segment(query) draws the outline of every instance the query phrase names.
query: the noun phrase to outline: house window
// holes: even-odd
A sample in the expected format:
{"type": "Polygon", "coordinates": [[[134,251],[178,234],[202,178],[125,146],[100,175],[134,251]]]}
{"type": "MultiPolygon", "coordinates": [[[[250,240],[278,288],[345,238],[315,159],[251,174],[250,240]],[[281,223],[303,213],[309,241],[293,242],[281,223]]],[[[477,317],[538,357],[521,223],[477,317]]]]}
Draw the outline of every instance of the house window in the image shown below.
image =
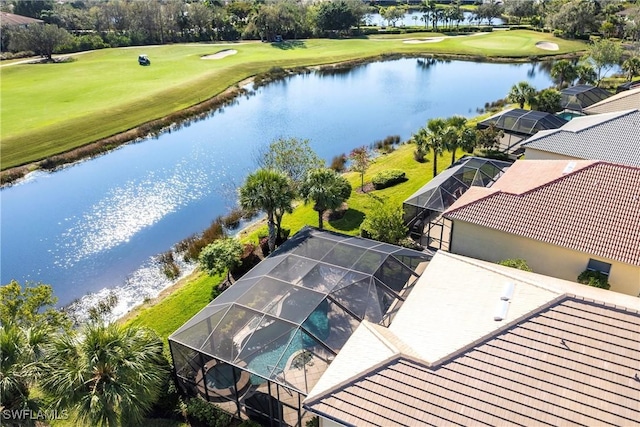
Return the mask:
{"type": "Polygon", "coordinates": [[[608,276],[610,272],[611,266],[611,264],[609,263],[604,262],[592,259],[589,259],[587,270],[596,271],[600,272],[608,276]]]}

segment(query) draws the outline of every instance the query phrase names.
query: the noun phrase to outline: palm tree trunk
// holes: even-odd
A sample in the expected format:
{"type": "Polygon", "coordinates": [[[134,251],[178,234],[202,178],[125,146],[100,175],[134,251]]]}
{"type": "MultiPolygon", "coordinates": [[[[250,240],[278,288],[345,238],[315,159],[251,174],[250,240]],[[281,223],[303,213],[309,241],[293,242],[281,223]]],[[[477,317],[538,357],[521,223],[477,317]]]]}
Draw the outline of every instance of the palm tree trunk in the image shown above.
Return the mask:
{"type": "Polygon", "coordinates": [[[437,174],[437,154],[436,150],[433,150],[433,176],[434,178],[437,174]]]}
{"type": "Polygon", "coordinates": [[[269,251],[272,252],[274,251],[276,242],[276,231],[273,217],[273,213],[270,213],[268,217],[268,229],[269,237],[268,239],[269,251]]]}
{"type": "Polygon", "coordinates": [[[457,147],[453,147],[452,152],[452,158],[451,165],[453,165],[454,164],[456,159],[456,155],[457,147]]]}
{"type": "Polygon", "coordinates": [[[318,217],[319,229],[322,230],[323,228],[323,214],[324,212],[320,210],[318,210],[318,217]]]}

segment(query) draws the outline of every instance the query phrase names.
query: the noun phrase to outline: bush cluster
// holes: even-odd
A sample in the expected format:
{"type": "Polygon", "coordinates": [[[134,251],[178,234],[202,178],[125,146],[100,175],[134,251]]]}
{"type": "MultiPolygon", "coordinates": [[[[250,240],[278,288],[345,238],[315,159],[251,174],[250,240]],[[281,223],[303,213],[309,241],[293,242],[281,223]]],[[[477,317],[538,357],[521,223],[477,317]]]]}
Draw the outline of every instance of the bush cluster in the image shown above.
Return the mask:
{"type": "Polygon", "coordinates": [[[605,289],[609,289],[610,285],[608,282],[608,276],[598,271],[589,270],[585,270],[578,276],[577,281],[582,284],[599,288],[605,289]]]}
{"type": "Polygon", "coordinates": [[[199,398],[190,398],[186,404],[187,419],[194,421],[200,425],[214,427],[226,427],[230,425],[232,420],[232,417],[217,407],[199,398]]]}
{"type": "Polygon", "coordinates": [[[390,135],[392,136],[387,136],[384,140],[380,140],[376,141],[372,144],[372,148],[384,153],[389,153],[395,150],[394,146],[400,143],[401,137],[398,135],[390,135]]]}
{"type": "Polygon", "coordinates": [[[375,174],[372,178],[372,183],[375,189],[381,189],[389,187],[405,181],[407,180],[405,174],[402,170],[394,169],[389,169],[375,174]]]}

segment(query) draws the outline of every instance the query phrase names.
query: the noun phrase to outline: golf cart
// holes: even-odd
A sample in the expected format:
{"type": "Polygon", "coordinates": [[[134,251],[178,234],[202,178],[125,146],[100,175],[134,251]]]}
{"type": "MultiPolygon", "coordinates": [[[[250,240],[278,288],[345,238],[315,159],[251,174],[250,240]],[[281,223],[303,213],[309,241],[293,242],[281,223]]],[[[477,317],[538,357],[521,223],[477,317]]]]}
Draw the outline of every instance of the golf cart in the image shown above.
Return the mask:
{"type": "Polygon", "coordinates": [[[138,61],[139,65],[146,66],[150,65],[150,61],[147,55],[145,54],[141,54],[140,56],[139,54],[138,61]]]}

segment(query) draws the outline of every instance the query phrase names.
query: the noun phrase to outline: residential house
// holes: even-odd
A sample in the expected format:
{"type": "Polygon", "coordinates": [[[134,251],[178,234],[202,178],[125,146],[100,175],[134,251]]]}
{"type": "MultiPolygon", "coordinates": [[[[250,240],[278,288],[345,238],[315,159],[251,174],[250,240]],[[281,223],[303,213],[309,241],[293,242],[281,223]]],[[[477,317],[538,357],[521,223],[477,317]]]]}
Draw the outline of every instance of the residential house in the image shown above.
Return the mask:
{"type": "Polygon", "coordinates": [[[556,160],[587,159],[602,160],[610,162],[640,167],[640,109],[628,110],[575,118],[558,129],[541,131],[524,142],[522,146],[525,150],[525,159],[530,160],[556,160]]]}
{"type": "Polygon", "coordinates": [[[622,91],[612,96],[583,109],[583,113],[588,114],[596,114],[609,113],[635,109],[640,109],[640,82],[636,82],[638,86],[629,90],[622,91]]]}
{"type": "Polygon", "coordinates": [[[640,291],[640,168],[592,160],[574,161],[554,160],[521,160],[516,162],[490,188],[472,187],[442,215],[452,221],[450,243],[451,252],[493,262],[516,258],[523,258],[535,272],[575,282],[580,273],[588,269],[600,271],[608,276],[612,291],[638,296],[640,291]]]}
{"type": "Polygon", "coordinates": [[[433,258],[390,326],[386,328],[366,321],[361,323],[304,401],[304,407],[319,416],[321,427],[335,426],[510,425],[615,425],[640,426],[640,299],[533,273],[526,272],[440,251],[433,258]]]}

